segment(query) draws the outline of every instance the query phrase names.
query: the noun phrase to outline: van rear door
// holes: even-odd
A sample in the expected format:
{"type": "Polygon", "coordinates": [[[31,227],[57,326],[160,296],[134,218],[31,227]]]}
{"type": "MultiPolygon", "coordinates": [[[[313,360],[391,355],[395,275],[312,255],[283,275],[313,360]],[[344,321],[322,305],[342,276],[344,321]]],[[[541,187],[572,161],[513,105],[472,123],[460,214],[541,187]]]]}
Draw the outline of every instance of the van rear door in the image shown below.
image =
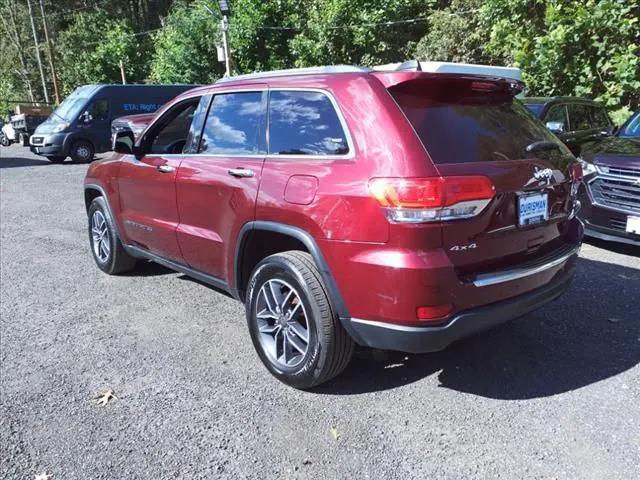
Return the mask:
{"type": "Polygon", "coordinates": [[[514,97],[518,92],[513,82],[476,76],[414,74],[410,80],[391,85],[388,89],[410,122],[442,177],[488,177],[496,191],[493,198],[484,209],[473,217],[441,222],[443,244],[459,275],[471,277],[479,273],[493,271],[532,261],[570,247],[569,221],[574,204],[571,175],[579,175],[575,159],[564,145],[558,140],[514,97]]]}

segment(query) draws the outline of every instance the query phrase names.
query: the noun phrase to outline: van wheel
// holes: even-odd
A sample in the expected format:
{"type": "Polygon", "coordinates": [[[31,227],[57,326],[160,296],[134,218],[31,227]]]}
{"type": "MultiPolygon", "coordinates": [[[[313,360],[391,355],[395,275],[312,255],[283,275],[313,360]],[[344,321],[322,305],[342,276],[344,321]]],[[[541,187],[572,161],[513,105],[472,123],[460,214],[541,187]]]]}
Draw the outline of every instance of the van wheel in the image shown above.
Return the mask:
{"type": "Polygon", "coordinates": [[[268,256],[258,264],[250,278],[247,296],[246,313],[249,329],[254,346],[261,360],[269,371],[282,382],[295,388],[306,389],[316,386],[333,378],[342,372],[349,362],[353,353],[354,343],[341,324],[331,307],[322,278],[310,255],[298,250],[268,256]]]}
{"type": "Polygon", "coordinates": [[[88,230],[91,249],[94,259],[98,267],[104,272],[112,275],[122,273],[132,270],[136,264],[136,259],[128,254],[124,248],[114,226],[114,222],[109,213],[105,200],[101,197],[97,197],[92,202],[89,208],[88,215],[88,230]]]}
{"type": "Polygon", "coordinates": [[[0,136],[0,145],[6,147],[10,146],[10,142],[11,143],[7,136],[3,133],[0,136]]]}
{"type": "Polygon", "coordinates": [[[60,164],[64,162],[66,158],[67,157],[57,156],[50,156],[46,157],[48,160],[48,161],[54,164],[60,164]]]}
{"type": "Polygon", "coordinates": [[[80,140],[73,143],[70,150],[70,157],[74,163],[89,163],[93,159],[94,155],[94,149],[93,145],[89,142],[84,140],[80,140]]]}

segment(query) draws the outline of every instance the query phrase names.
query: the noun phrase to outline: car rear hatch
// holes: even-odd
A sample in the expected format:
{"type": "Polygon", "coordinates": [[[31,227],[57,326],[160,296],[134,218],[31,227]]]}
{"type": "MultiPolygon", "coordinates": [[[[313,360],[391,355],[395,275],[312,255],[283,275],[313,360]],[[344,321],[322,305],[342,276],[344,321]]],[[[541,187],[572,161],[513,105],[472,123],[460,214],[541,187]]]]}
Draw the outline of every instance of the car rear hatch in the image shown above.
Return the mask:
{"type": "Polygon", "coordinates": [[[520,86],[517,82],[479,76],[406,73],[398,80],[393,81],[390,73],[383,81],[421,140],[429,156],[443,179],[489,179],[493,194],[485,195],[474,212],[466,216],[446,218],[441,221],[443,246],[460,279],[469,282],[486,274],[525,265],[531,266],[558,256],[576,247],[579,242],[571,238],[568,221],[573,215],[575,193],[574,178],[581,177],[581,170],[568,149],[558,140],[515,98],[520,86]]]}

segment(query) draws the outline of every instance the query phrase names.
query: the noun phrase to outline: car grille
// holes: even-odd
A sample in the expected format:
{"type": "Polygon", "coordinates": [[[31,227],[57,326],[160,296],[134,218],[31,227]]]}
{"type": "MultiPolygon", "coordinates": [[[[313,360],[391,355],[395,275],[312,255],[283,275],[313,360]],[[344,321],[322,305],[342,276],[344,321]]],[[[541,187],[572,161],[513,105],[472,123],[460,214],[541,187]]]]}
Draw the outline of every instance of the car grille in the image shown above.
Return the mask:
{"type": "Polygon", "coordinates": [[[623,220],[611,218],[609,220],[611,228],[617,230],[619,230],[625,232],[626,230],[626,220],[623,220]]]}
{"type": "Polygon", "coordinates": [[[603,173],[616,176],[621,176],[635,178],[640,178],[640,169],[634,169],[622,168],[606,166],[598,166],[598,169],[603,173]]]}
{"type": "Polygon", "coordinates": [[[632,169],[622,169],[610,167],[607,175],[599,175],[590,182],[589,185],[594,201],[602,206],[609,207],[629,213],[640,213],[640,170],[632,169]],[[624,172],[614,176],[614,172],[624,172]]]}

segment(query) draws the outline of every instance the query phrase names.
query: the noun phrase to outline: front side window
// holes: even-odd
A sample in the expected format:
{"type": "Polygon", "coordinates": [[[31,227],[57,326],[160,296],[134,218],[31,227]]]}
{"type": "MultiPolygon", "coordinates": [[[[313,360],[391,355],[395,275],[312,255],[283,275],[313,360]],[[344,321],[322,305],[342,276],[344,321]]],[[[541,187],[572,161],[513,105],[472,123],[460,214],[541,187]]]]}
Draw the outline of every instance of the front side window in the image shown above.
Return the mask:
{"type": "Polygon", "coordinates": [[[199,101],[199,97],[182,103],[165,112],[155,125],[149,138],[149,153],[154,154],[179,154],[183,152],[189,132],[193,117],[199,101]]]}
{"type": "Polygon", "coordinates": [[[275,155],[344,155],[350,152],[346,135],[332,101],[324,94],[319,92],[299,91],[271,91],[269,105],[269,153],[275,155]]]}
{"type": "Polygon", "coordinates": [[[104,99],[100,99],[95,101],[92,105],[90,112],[93,119],[99,121],[103,121],[108,119],[108,111],[109,107],[108,100],[104,99]]]}
{"type": "Polygon", "coordinates": [[[589,106],[581,104],[569,104],[568,107],[571,131],[580,131],[589,130],[593,128],[591,122],[589,110],[589,106]]]}
{"type": "Polygon", "coordinates": [[[265,153],[265,133],[266,107],[263,92],[241,92],[215,95],[211,104],[202,135],[200,143],[199,153],[236,155],[265,153]]]}

